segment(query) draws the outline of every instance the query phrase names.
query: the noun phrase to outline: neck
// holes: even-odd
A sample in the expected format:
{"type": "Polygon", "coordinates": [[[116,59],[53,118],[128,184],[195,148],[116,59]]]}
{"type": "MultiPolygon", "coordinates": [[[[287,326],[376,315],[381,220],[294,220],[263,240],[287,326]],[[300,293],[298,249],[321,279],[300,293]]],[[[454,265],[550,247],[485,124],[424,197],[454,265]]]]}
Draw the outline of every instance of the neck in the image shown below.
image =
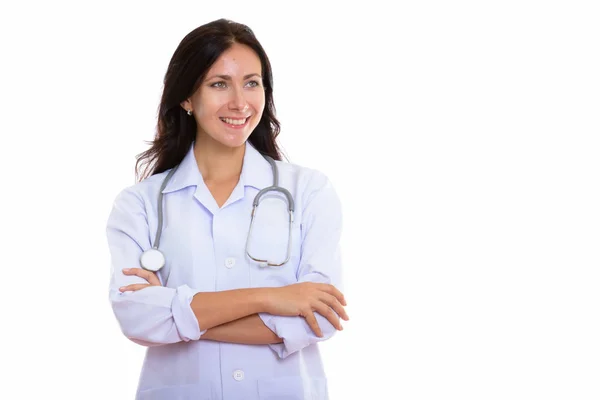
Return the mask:
{"type": "Polygon", "coordinates": [[[198,136],[194,145],[194,152],[198,167],[205,182],[217,183],[234,181],[238,181],[241,174],[245,152],[245,145],[233,148],[225,146],[213,140],[203,140],[198,136]]]}

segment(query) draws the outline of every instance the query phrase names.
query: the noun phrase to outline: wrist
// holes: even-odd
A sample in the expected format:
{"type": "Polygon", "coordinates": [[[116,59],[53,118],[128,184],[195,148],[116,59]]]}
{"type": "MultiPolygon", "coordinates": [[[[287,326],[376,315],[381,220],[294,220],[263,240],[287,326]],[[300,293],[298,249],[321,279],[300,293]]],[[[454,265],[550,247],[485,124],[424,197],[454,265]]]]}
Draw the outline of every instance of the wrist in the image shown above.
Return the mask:
{"type": "Polygon", "coordinates": [[[269,313],[271,309],[271,301],[273,288],[265,287],[263,288],[257,288],[255,293],[252,297],[254,302],[256,313],[264,312],[269,313]]]}
{"type": "Polygon", "coordinates": [[[200,336],[199,340],[212,340],[213,329],[215,328],[211,328],[207,330],[206,331],[206,332],[200,336]]]}

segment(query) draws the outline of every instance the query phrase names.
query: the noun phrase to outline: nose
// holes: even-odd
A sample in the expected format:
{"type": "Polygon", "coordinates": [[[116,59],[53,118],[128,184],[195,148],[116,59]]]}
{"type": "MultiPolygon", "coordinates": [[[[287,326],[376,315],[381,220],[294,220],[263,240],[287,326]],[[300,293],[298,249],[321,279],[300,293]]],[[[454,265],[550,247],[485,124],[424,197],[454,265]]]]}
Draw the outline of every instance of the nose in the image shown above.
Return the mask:
{"type": "Polygon", "coordinates": [[[231,98],[229,102],[229,107],[231,110],[242,111],[240,112],[246,111],[248,107],[248,103],[246,99],[244,94],[243,89],[237,88],[233,88],[231,98]]]}

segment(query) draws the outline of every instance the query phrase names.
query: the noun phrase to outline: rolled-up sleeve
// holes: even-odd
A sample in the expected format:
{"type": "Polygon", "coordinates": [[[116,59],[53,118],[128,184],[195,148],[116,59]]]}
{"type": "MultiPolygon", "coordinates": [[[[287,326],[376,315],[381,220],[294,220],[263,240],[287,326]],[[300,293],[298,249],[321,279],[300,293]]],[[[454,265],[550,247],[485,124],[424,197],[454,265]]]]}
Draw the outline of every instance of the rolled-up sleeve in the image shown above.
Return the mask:
{"type": "MultiPolygon", "coordinates": [[[[320,172],[316,179],[318,189],[312,192],[304,207],[302,218],[302,245],[298,277],[298,282],[310,282],[331,284],[342,291],[342,264],[340,246],[340,241],[342,229],[342,212],[339,198],[329,179],[320,172]]],[[[324,337],[316,336],[304,318],[299,316],[278,316],[265,313],[259,313],[263,323],[282,339],[283,343],[272,344],[268,345],[280,358],[284,358],[312,344],[329,339],[338,331],[326,318],[315,312],[316,318],[324,337]]]]}
{"type": "Polygon", "coordinates": [[[130,187],[121,192],[115,200],[107,224],[107,236],[111,259],[111,275],[109,287],[109,300],[120,327],[125,336],[136,343],[146,346],[153,346],[199,339],[202,333],[190,304],[197,291],[185,285],[174,288],[159,286],[148,287],[137,291],[121,293],[118,288],[136,283],[148,283],[138,276],[127,276],[121,271],[126,268],[140,268],[139,259],[143,251],[151,247],[147,215],[143,200],[130,187]]]}

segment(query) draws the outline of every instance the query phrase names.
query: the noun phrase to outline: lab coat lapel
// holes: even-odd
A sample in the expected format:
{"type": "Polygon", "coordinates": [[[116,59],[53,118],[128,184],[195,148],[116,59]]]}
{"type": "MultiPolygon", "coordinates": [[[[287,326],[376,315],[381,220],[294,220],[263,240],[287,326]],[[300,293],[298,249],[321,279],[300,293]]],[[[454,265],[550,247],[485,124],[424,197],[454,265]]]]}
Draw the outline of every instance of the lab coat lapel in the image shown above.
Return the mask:
{"type": "Polygon", "coordinates": [[[272,176],[270,164],[268,162],[252,145],[249,141],[247,141],[245,151],[241,175],[237,184],[224,206],[225,207],[235,202],[244,198],[247,192],[246,186],[247,188],[249,186],[259,190],[272,184],[272,176]]]}
{"type": "MultiPolygon", "coordinates": [[[[272,170],[270,165],[266,159],[247,141],[245,144],[245,151],[241,174],[238,182],[228,199],[224,204],[222,209],[244,198],[248,187],[249,186],[259,190],[272,185],[272,170]]],[[[209,211],[214,215],[219,211],[219,206],[201,177],[198,182],[194,197],[209,211]]]]}

